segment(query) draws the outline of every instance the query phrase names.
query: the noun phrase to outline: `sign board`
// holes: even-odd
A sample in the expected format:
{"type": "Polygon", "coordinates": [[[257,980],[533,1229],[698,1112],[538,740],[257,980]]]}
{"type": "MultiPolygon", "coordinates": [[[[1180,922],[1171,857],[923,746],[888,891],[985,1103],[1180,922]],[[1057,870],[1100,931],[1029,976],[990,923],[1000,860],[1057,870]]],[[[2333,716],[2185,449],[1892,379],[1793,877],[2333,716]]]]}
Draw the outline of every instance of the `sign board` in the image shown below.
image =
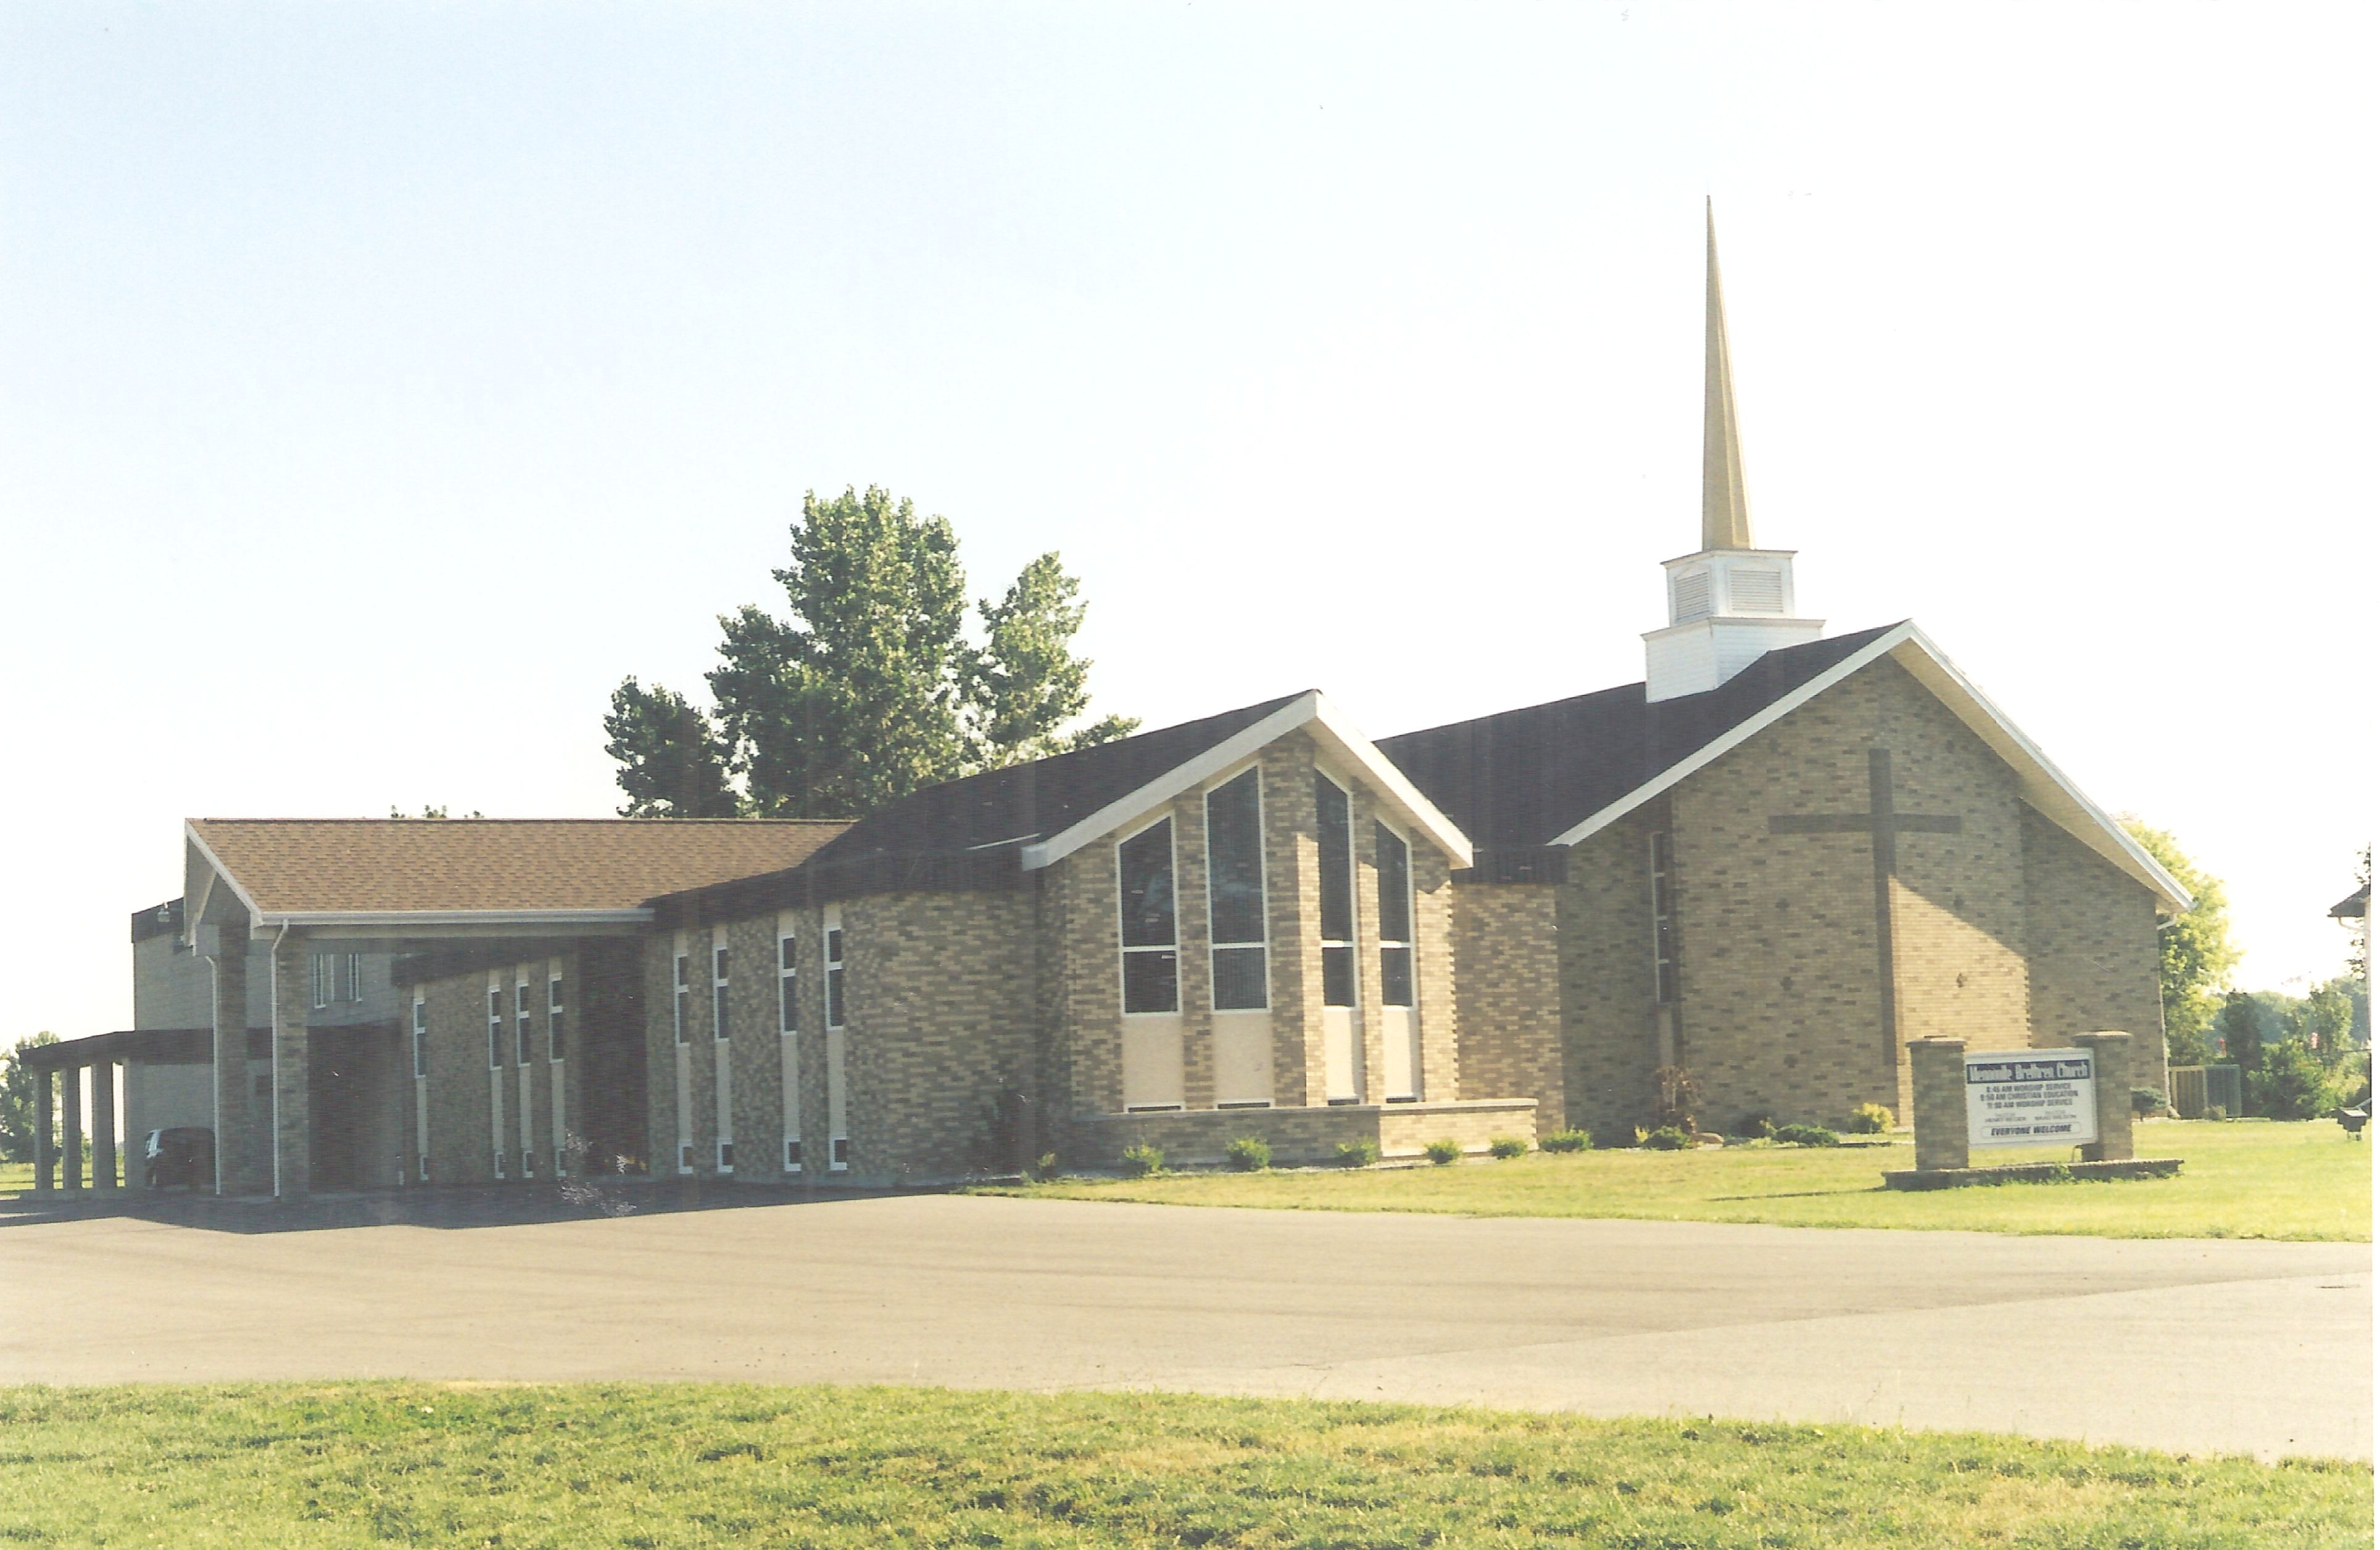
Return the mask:
{"type": "Polygon", "coordinates": [[[1968,1051],[1963,1058],[1970,1147],[2092,1144],[2097,1142],[2095,1054],[2089,1049],[1968,1051]]]}

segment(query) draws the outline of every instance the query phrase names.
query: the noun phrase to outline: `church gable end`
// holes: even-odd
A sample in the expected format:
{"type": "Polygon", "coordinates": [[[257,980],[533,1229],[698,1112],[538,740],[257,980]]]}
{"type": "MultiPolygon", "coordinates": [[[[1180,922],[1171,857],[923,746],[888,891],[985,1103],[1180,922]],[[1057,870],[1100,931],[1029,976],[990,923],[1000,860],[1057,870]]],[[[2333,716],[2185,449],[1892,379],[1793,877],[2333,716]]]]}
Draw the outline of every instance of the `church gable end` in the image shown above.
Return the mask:
{"type": "Polygon", "coordinates": [[[2134,1084],[2163,1089],[2166,1067],[2158,969],[2157,925],[2155,895],[2028,806],[2022,815],[2033,1045],[2042,1047],[2065,1047],[2080,1032],[2119,1030],[2133,1033],[2132,1055],[2134,1084]]]}

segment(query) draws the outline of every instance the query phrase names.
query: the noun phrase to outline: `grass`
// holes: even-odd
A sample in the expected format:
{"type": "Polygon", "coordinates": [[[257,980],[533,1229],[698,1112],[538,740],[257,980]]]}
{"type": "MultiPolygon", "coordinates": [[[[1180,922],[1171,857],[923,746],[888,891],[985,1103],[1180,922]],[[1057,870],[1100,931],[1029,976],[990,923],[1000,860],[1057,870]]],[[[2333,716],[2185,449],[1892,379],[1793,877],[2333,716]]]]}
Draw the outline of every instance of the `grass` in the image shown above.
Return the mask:
{"type": "Polygon", "coordinates": [[[2364,1463],[2202,1458],[1992,1435],[1719,1422],[1618,1421],[1394,1406],[1170,1396],[660,1386],[499,1387],[383,1384],[0,1390],[0,1544],[258,1547],[405,1544],[601,1547],[971,1545],[1465,1546],[1560,1541],[1588,1545],[1768,1550],[1947,1547],[2370,1545],[2374,1535],[2373,1471],[2364,1463]]]}
{"type": "Polygon", "coordinates": [[[33,1165],[30,1162],[19,1163],[0,1161],[0,1196],[31,1192],[33,1186],[33,1165]]]}
{"type": "MultiPolygon", "coordinates": [[[[1260,1174],[1173,1174],[1127,1181],[1072,1177],[1003,1191],[1038,1196],[1247,1207],[1743,1222],[1812,1227],[1942,1229],[2101,1236],[2371,1241],[2372,1151],[2326,1120],[2301,1123],[2158,1121],[2135,1129],[2139,1155],[2181,1156],[2183,1172],[2168,1180],[2049,1182],[1908,1193],[1884,1190],[1880,1173],[1914,1165],[1912,1143],[1836,1148],[1738,1147],[1671,1153],[1612,1150],[1426,1169],[1280,1170],[1260,1174]]],[[[2066,1148],[1976,1153],[1977,1163],[2067,1159],[2066,1148]]]]}

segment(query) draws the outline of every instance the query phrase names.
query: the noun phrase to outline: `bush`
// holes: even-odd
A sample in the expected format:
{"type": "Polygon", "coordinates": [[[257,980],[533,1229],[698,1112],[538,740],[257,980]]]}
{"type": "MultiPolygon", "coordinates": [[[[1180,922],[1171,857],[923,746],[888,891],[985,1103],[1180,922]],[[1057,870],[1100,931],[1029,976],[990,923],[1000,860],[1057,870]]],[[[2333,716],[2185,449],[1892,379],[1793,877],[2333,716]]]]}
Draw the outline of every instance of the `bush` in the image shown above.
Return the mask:
{"type": "Polygon", "coordinates": [[[1859,1105],[1844,1126],[1847,1132],[1856,1134],[1881,1134],[1892,1129],[1894,1115],[1889,1108],[1876,1103],[1859,1105]]]}
{"type": "Polygon", "coordinates": [[[1340,1166],[1350,1168],[1368,1167],[1378,1162],[1380,1152],[1376,1142],[1368,1138],[1361,1138],[1338,1144],[1334,1149],[1333,1157],[1340,1166]]]}
{"type": "Polygon", "coordinates": [[[1640,1144],[1646,1148],[1658,1150],[1673,1150],[1691,1149],[1694,1144],[1694,1136],[1684,1130],[1676,1126],[1662,1126],[1646,1132],[1640,1144]]]}
{"type": "Polygon", "coordinates": [[[1531,1149],[1529,1141],[1523,1137],[1507,1135],[1491,1138],[1488,1147],[1490,1156],[1501,1161],[1524,1156],[1531,1149]]]}
{"type": "Polygon", "coordinates": [[[1733,1134],[1749,1139],[1772,1139],[1777,1129],[1770,1117],[1764,1113],[1754,1113],[1739,1120],[1733,1128],[1733,1134]]]}
{"type": "Polygon", "coordinates": [[[1539,1143],[1540,1150],[1549,1153],[1580,1153],[1592,1145],[1592,1137],[1585,1130],[1565,1129],[1547,1135],[1539,1143]]]}
{"type": "Polygon", "coordinates": [[[1778,1129],[1775,1139],[1782,1144],[1808,1146],[1833,1146],[1839,1144],[1839,1137],[1835,1132],[1823,1127],[1806,1124],[1788,1124],[1778,1129]]]}
{"type": "Polygon", "coordinates": [[[1142,1177],[1164,1172],[1164,1156],[1161,1149],[1143,1142],[1127,1147],[1123,1151],[1121,1161],[1123,1169],[1128,1177],[1142,1177]]]}
{"type": "Polygon", "coordinates": [[[1232,1169],[1242,1171],[1264,1170],[1269,1167],[1270,1154],[1269,1144],[1260,1137],[1238,1137],[1228,1142],[1224,1150],[1226,1160],[1232,1169]]]}
{"type": "Polygon", "coordinates": [[[2166,1107],[2165,1096],[2154,1088],[2135,1087],[2131,1090],[2131,1105],[2135,1115],[2143,1117],[2152,1116],[2162,1112],[2166,1107]]]}
{"type": "Polygon", "coordinates": [[[1054,1152],[1043,1154],[1037,1159],[1030,1172],[1030,1177],[1037,1181],[1044,1181],[1056,1178],[1059,1169],[1058,1155],[1054,1152]]]}
{"type": "Polygon", "coordinates": [[[2262,1069],[2246,1074],[2249,1107],[2274,1120],[2304,1121],[2337,1105],[2329,1074],[2312,1052],[2291,1040],[2265,1047],[2262,1069]]]}
{"type": "Polygon", "coordinates": [[[1453,1163],[1462,1156],[1463,1148],[1459,1143],[1451,1139],[1441,1139],[1427,1143],[1424,1148],[1425,1155],[1432,1164],[1441,1166],[1453,1163]]]}

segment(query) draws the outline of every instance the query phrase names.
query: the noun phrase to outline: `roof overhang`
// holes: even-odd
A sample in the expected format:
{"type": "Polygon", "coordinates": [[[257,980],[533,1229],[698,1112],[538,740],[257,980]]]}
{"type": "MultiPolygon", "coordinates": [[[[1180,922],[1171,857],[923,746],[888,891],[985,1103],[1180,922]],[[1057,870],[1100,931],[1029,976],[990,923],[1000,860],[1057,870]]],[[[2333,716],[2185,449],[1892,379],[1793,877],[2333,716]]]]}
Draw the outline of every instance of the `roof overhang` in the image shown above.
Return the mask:
{"type": "Polygon", "coordinates": [[[1317,691],[1308,691],[1258,721],[1102,807],[1057,834],[1021,849],[1022,866],[1027,871],[1046,867],[1230,769],[1287,733],[1304,728],[1323,750],[1368,784],[1400,818],[1447,854],[1456,869],[1470,866],[1474,854],[1467,836],[1415,787],[1358,729],[1317,691]]]}
{"type": "Polygon", "coordinates": [[[1572,846],[1710,765],[1823,693],[1884,657],[1889,657],[1923,684],[2006,763],[2016,776],[2022,798],[2046,817],[2153,892],[2160,913],[2178,915],[2192,906],[2193,897],[2118,823],[2094,803],[1911,622],[1904,622],[1730,731],[1554,838],[1550,845],[1572,846]]]}

